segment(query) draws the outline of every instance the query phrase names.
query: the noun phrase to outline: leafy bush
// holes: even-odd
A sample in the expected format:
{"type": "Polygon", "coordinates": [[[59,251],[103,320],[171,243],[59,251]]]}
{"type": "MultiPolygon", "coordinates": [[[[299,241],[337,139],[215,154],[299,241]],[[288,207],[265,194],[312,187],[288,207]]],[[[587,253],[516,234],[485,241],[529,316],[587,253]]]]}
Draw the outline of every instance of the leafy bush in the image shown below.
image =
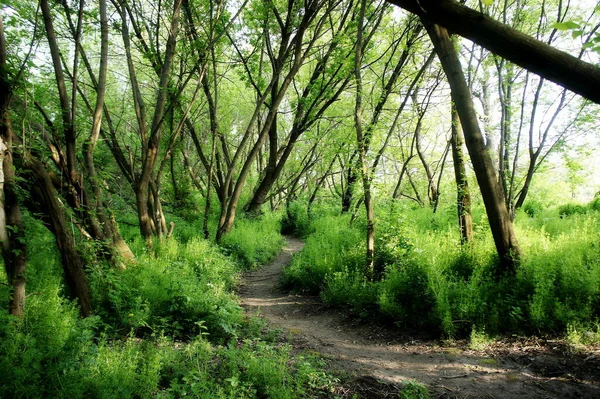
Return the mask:
{"type": "Polygon", "coordinates": [[[560,206],[559,205],[558,211],[559,215],[561,218],[570,216],[574,215],[578,215],[585,214],[587,211],[586,207],[582,205],[578,204],[565,204],[560,206]]]}
{"type": "Polygon", "coordinates": [[[388,266],[395,264],[399,264],[405,260],[411,253],[415,246],[408,237],[405,226],[397,221],[390,218],[380,220],[377,226],[377,232],[375,236],[375,258],[374,260],[376,269],[381,270],[388,266]]]}
{"type": "Polygon", "coordinates": [[[286,211],[281,222],[281,234],[294,235],[298,237],[305,237],[314,232],[306,210],[305,204],[295,201],[290,204],[286,207],[286,211]]]}
{"type": "Polygon", "coordinates": [[[574,214],[567,219],[553,217],[517,219],[517,227],[524,255],[516,276],[495,277],[498,261],[489,232],[481,228],[473,242],[464,247],[460,245],[457,228],[445,222],[443,216],[427,217],[421,209],[415,212],[404,210],[404,218],[391,214],[388,220],[380,220],[376,226],[377,237],[376,259],[387,268],[381,281],[371,282],[364,278],[364,238],[359,229],[348,227],[346,216],[322,218],[314,222],[315,233],[308,237],[303,251],[295,257],[285,276],[289,288],[321,294],[325,302],[349,309],[362,317],[378,317],[405,327],[426,329],[450,336],[468,336],[474,329],[492,334],[513,333],[566,332],[569,325],[586,326],[600,319],[600,235],[600,222],[594,217],[574,214]],[[427,220],[436,220],[437,228],[423,228],[427,220]],[[395,220],[403,220],[401,227],[389,227],[395,220]]]}
{"type": "Polygon", "coordinates": [[[246,269],[251,270],[267,263],[277,256],[283,245],[284,241],[280,233],[281,228],[279,215],[269,214],[254,219],[244,218],[238,218],[234,227],[230,233],[223,237],[220,244],[224,249],[225,253],[233,257],[246,269]]]}
{"type": "Polygon", "coordinates": [[[318,294],[323,287],[328,274],[346,270],[352,272],[363,267],[364,261],[364,245],[361,232],[355,228],[349,227],[349,215],[338,217],[327,216],[316,220],[313,224],[315,233],[307,238],[303,251],[295,256],[290,265],[284,270],[284,285],[306,293],[318,294]]]}
{"type": "Polygon", "coordinates": [[[241,310],[236,304],[231,292],[237,280],[237,267],[206,240],[194,239],[185,244],[180,244],[175,240],[166,240],[158,246],[157,259],[147,255],[139,258],[139,263],[129,266],[126,270],[96,269],[90,275],[95,307],[111,329],[115,328],[118,334],[127,334],[132,330],[137,334],[164,333],[174,337],[188,339],[201,333],[204,327],[213,339],[222,339],[234,334],[242,319],[241,310]]]}
{"type": "Polygon", "coordinates": [[[403,388],[399,395],[399,399],[427,399],[432,398],[428,391],[427,387],[422,384],[415,381],[408,381],[403,384],[403,388]]]}
{"type": "Polygon", "coordinates": [[[541,202],[536,200],[528,200],[523,206],[523,211],[530,217],[535,217],[539,215],[544,208],[541,202]]]}
{"type": "Polygon", "coordinates": [[[598,212],[599,210],[600,212],[600,196],[596,196],[593,200],[589,202],[587,206],[589,210],[598,212]]]}
{"type": "MultiPolygon", "coordinates": [[[[137,249],[138,263],[119,271],[97,263],[89,264],[88,274],[96,315],[81,320],[76,305],[63,298],[62,273],[51,236],[37,223],[28,231],[35,231],[35,237],[30,237],[30,261],[28,265],[28,296],[25,317],[19,320],[10,316],[4,306],[0,310],[0,397],[107,398],[170,398],[177,397],[218,398],[240,398],[271,397],[276,398],[321,397],[328,394],[338,381],[323,371],[324,364],[316,359],[299,355],[292,355],[288,346],[273,342],[273,332],[264,332],[264,324],[245,317],[233,293],[240,268],[217,247],[205,240],[191,239],[184,244],[172,238],[157,245],[157,257],[144,254],[142,243],[137,249]]],[[[8,296],[6,286],[0,284],[0,292],[8,296]]]]}
{"type": "Polygon", "coordinates": [[[350,272],[346,269],[339,272],[333,272],[327,275],[325,285],[321,292],[321,296],[325,302],[335,306],[344,307],[356,315],[363,318],[371,316],[376,310],[376,303],[378,295],[378,284],[369,281],[365,278],[363,273],[357,272],[350,272]]]}
{"type": "Polygon", "coordinates": [[[430,287],[429,275],[423,267],[413,261],[402,265],[390,267],[381,283],[378,304],[381,312],[392,319],[396,324],[408,327],[436,328],[439,324],[434,315],[435,297],[430,287]]]}

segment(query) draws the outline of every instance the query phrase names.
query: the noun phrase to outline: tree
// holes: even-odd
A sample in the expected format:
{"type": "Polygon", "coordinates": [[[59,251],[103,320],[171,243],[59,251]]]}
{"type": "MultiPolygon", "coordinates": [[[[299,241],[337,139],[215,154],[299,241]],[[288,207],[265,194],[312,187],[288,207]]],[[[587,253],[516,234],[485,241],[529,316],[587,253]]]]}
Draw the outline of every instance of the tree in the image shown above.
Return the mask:
{"type": "Polygon", "coordinates": [[[462,149],[463,143],[462,135],[459,127],[460,121],[456,109],[453,105],[451,111],[451,137],[450,141],[454,168],[454,172],[457,192],[457,211],[458,223],[461,235],[461,243],[465,244],[471,242],[473,238],[473,226],[471,210],[471,199],[466,170],[464,156],[462,149]]]}
{"type": "Polygon", "coordinates": [[[506,273],[510,274],[515,272],[520,255],[520,250],[512,222],[505,204],[503,191],[499,183],[482,135],[470,92],[458,58],[457,53],[446,29],[432,23],[426,19],[422,18],[424,24],[433,43],[450,85],[452,98],[457,110],[464,131],[466,144],[480,188],[501,266],[499,274],[506,273]]]}
{"type": "MultiPolygon", "coordinates": [[[[255,45],[247,55],[237,44],[233,35],[228,36],[237,54],[240,65],[244,72],[244,78],[254,90],[256,100],[249,120],[244,122],[243,132],[235,148],[230,149],[225,138],[220,139],[224,162],[220,162],[215,155],[217,177],[214,181],[221,204],[221,212],[217,234],[218,240],[230,231],[234,223],[241,194],[246,184],[254,163],[262,149],[264,141],[269,137],[274,141],[278,110],[294,78],[313,50],[316,43],[326,24],[328,13],[336,4],[315,0],[300,7],[300,3],[292,1],[284,5],[271,3],[264,9],[262,3],[251,5],[258,9],[248,16],[252,21],[251,25],[259,28],[247,35],[255,45]],[[265,115],[261,117],[264,106],[266,110],[265,115]],[[267,64],[264,60],[265,56],[269,60],[267,64]]],[[[194,139],[195,146],[206,169],[210,168],[209,160],[200,144],[200,140],[194,139]]],[[[191,134],[195,136],[195,128],[192,123],[187,124],[191,134]]]]}
{"type": "Polygon", "coordinates": [[[513,62],[518,65],[560,85],[595,102],[600,104],[600,68],[579,59],[494,20],[482,13],[471,9],[453,0],[387,0],[387,1],[422,17],[478,44],[496,54],[513,62]]]}
{"type": "Polygon", "coordinates": [[[7,49],[4,32],[2,16],[0,14],[0,240],[2,247],[2,255],[6,273],[11,290],[9,305],[10,313],[15,316],[23,316],[25,307],[26,289],[26,247],[20,206],[18,198],[13,161],[13,140],[14,134],[9,110],[12,93],[12,83],[10,77],[9,66],[7,62],[7,49]]]}
{"type": "Polygon", "coordinates": [[[296,144],[302,135],[319,121],[331,105],[336,102],[350,81],[349,69],[344,66],[349,54],[352,50],[342,45],[352,33],[353,24],[347,23],[351,13],[355,12],[355,4],[351,2],[340,2],[341,10],[329,9],[330,18],[338,14],[335,24],[331,24],[328,42],[323,50],[319,51],[314,67],[307,82],[302,90],[296,88],[296,91],[301,93],[295,101],[294,119],[290,131],[286,136],[286,141],[281,147],[279,143],[277,122],[273,124],[269,133],[269,154],[266,166],[261,174],[261,178],[245,210],[250,213],[258,213],[262,204],[266,201],[267,195],[280,175],[296,144]]]}

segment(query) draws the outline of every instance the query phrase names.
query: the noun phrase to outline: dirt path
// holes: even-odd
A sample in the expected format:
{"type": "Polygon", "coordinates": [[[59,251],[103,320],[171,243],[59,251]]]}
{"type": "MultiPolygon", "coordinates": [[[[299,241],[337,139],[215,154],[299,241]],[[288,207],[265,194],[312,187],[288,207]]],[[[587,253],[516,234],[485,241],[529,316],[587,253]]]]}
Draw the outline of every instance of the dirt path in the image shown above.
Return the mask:
{"type": "Polygon", "coordinates": [[[391,331],[357,324],[344,315],[325,308],[317,297],[307,297],[287,294],[277,288],[283,269],[290,261],[293,254],[302,249],[303,243],[297,239],[288,237],[286,247],[274,261],[260,270],[246,275],[245,282],[240,291],[243,305],[251,315],[258,313],[269,320],[272,326],[290,332],[294,337],[294,345],[304,349],[315,350],[331,360],[334,367],[355,373],[367,379],[372,377],[397,385],[407,380],[416,380],[426,385],[436,397],[445,398],[600,398],[600,357],[598,353],[575,355],[561,355],[559,347],[552,347],[552,343],[520,340],[513,344],[506,342],[484,351],[473,351],[461,342],[447,345],[432,341],[421,341],[407,337],[393,337],[391,331]]]}

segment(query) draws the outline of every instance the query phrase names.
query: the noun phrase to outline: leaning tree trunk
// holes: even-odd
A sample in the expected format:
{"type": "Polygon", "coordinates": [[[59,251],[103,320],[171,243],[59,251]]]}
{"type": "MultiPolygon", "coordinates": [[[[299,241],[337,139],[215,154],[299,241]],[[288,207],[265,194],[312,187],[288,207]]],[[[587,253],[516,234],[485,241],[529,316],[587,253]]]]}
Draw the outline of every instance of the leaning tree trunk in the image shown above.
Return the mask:
{"type": "Polygon", "coordinates": [[[0,239],[2,246],[2,253],[9,286],[11,287],[11,294],[9,302],[10,313],[15,316],[23,316],[25,307],[26,281],[25,273],[26,269],[26,247],[22,222],[21,212],[16,191],[15,172],[13,164],[12,147],[12,138],[13,134],[9,112],[9,106],[11,94],[11,88],[8,76],[7,63],[7,51],[3,29],[2,18],[0,14],[0,159],[0,239]]]}
{"type": "Polygon", "coordinates": [[[458,220],[461,236],[461,243],[465,244],[471,242],[473,238],[473,227],[471,209],[471,199],[466,172],[463,150],[462,149],[463,142],[461,133],[459,129],[459,118],[455,107],[452,105],[451,128],[452,132],[451,139],[452,154],[457,192],[457,206],[458,220]]]}
{"type": "Polygon", "coordinates": [[[582,96],[600,104],[600,68],[525,34],[515,29],[501,23],[478,11],[474,10],[455,0],[385,0],[410,12],[425,18],[433,23],[443,26],[452,32],[468,39],[494,53],[542,77],[552,81],[582,96]]]}
{"type": "Polygon", "coordinates": [[[37,203],[37,210],[41,212],[48,226],[54,234],[58,249],[61,255],[63,268],[66,282],[72,296],[78,300],[81,314],[85,317],[92,315],[91,299],[88,286],[84,271],[84,260],[76,249],[75,239],[68,224],[64,206],[59,199],[50,177],[41,162],[30,156],[26,155],[24,165],[25,169],[31,171],[32,192],[33,198],[37,203]]]}
{"type": "Polygon", "coordinates": [[[480,129],[471,94],[468,88],[456,50],[446,29],[431,23],[427,19],[422,18],[446,74],[451,90],[452,99],[456,106],[464,132],[466,144],[481,191],[491,230],[500,261],[499,274],[505,273],[514,274],[520,257],[520,250],[514,230],[506,205],[502,188],[499,184],[490,155],[485,145],[485,141],[480,129]]]}

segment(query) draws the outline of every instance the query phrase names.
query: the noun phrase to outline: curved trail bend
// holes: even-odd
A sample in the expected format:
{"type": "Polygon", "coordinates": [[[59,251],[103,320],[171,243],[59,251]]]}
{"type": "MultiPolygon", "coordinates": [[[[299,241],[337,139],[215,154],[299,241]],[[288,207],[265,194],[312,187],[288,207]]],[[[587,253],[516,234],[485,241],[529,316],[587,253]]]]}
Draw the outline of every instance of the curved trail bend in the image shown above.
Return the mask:
{"type": "Polygon", "coordinates": [[[298,239],[286,237],[287,244],[277,258],[270,264],[257,271],[246,274],[240,293],[242,304],[250,315],[259,314],[267,319],[271,326],[287,331],[294,337],[294,347],[313,350],[330,359],[334,368],[354,373],[360,376],[370,376],[396,385],[408,380],[416,380],[426,385],[437,398],[600,398],[600,360],[599,355],[583,356],[570,363],[573,359],[549,353],[534,344],[535,349],[511,346],[493,354],[470,350],[464,346],[441,346],[436,342],[423,342],[408,338],[389,338],[380,331],[364,325],[357,325],[343,315],[324,308],[318,297],[308,297],[288,294],[277,288],[284,268],[290,261],[294,253],[302,249],[303,243],[298,239]],[[583,372],[576,366],[581,362],[589,362],[583,372]]]}

